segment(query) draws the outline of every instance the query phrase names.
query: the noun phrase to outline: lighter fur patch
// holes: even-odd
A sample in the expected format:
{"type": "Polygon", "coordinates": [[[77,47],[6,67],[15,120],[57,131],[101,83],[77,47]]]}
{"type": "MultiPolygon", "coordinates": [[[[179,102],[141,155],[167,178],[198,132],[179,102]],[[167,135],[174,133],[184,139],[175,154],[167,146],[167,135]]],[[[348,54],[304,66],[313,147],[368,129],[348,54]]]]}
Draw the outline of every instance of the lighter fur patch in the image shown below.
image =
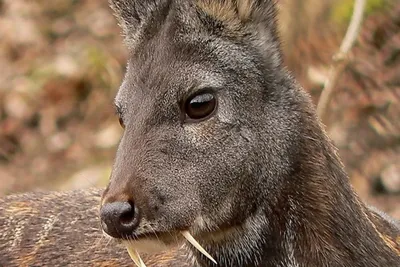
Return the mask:
{"type": "MultiPolygon", "coordinates": [[[[289,216],[289,218],[285,226],[286,232],[285,230],[284,237],[285,242],[284,245],[287,250],[287,257],[285,261],[282,265],[282,266],[293,267],[298,267],[300,266],[295,257],[295,251],[294,246],[295,238],[296,234],[293,229],[293,225],[296,221],[293,220],[296,219],[292,216],[289,216]]],[[[292,199],[289,199],[290,204],[292,212],[293,212],[297,209],[298,205],[296,201],[292,199]]]]}
{"type": "Polygon", "coordinates": [[[229,0],[223,1],[199,0],[197,2],[198,7],[200,8],[209,15],[221,21],[236,22],[238,21],[245,22],[250,19],[254,7],[253,0],[243,0],[233,1],[229,0]]]}
{"type": "Polygon", "coordinates": [[[292,227],[293,223],[292,218],[289,218],[288,222],[286,226],[285,238],[287,249],[287,259],[284,265],[282,266],[293,267],[298,267],[300,266],[295,258],[293,242],[294,243],[295,234],[292,230],[292,227]]]}
{"type": "Polygon", "coordinates": [[[6,213],[14,216],[22,216],[26,214],[37,214],[38,212],[38,210],[31,206],[30,203],[26,202],[14,202],[7,207],[5,211],[6,213]]]}
{"type": "MultiPolygon", "coordinates": [[[[15,229],[12,231],[14,235],[9,249],[11,252],[14,248],[19,247],[20,243],[21,243],[24,232],[25,226],[29,223],[29,219],[23,219],[27,214],[34,215],[38,214],[38,210],[33,207],[27,202],[13,202],[5,209],[5,213],[8,217],[7,222],[7,229],[15,229]]],[[[3,235],[4,234],[0,235],[3,240],[3,235]]],[[[7,231],[4,232],[7,233],[7,231]]]]}
{"type": "Polygon", "coordinates": [[[9,249],[9,251],[12,251],[14,248],[19,247],[20,244],[22,240],[23,233],[25,228],[25,225],[29,222],[25,220],[16,221],[18,222],[13,226],[12,227],[13,223],[10,223],[14,220],[13,219],[12,217],[7,225],[7,228],[9,228],[13,227],[14,229],[14,237],[12,241],[12,243],[9,249]]]}
{"type": "Polygon", "coordinates": [[[197,5],[200,9],[210,16],[218,20],[223,22],[228,28],[235,32],[239,31],[243,25],[245,23],[251,19],[252,12],[254,8],[254,0],[239,0],[235,1],[229,0],[223,1],[201,0],[197,0],[197,5]]]}
{"type": "Polygon", "coordinates": [[[251,15],[254,8],[254,1],[252,0],[239,0],[238,2],[237,0],[237,5],[239,18],[243,21],[246,21],[251,19],[251,15]]]}
{"type": "Polygon", "coordinates": [[[386,246],[399,256],[400,256],[400,250],[396,247],[400,244],[395,244],[398,242],[393,241],[391,237],[385,234],[380,232],[375,224],[368,216],[366,212],[363,208],[363,206],[359,198],[356,198],[357,203],[361,209],[362,212],[365,218],[370,224],[378,235],[384,242],[386,246]]]}
{"type": "Polygon", "coordinates": [[[47,238],[50,232],[53,228],[58,219],[61,214],[60,212],[59,214],[55,215],[50,215],[43,226],[42,230],[38,235],[38,240],[35,245],[35,248],[39,249],[42,246],[47,242],[47,238]]]}
{"type": "MultiPolygon", "coordinates": [[[[234,227],[220,231],[215,231],[210,235],[207,236],[208,242],[204,246],[205,249],[213,253],[218,263],[223,266],[244,266],[253,262],[257,267],[261,262],[261,253],[262,249],[261,245],[263,242],[264,237],[261,230],[265,225],[268,225],[268,221],[264,218],[255,216],[247,219],[241,226],[234,227]]],[[[208,229],[212,224],[209,219],[202,217],[198,217],[196,220],[197,225],[193,227],[194,232],[199,231],[198,235],[201,235],[201,230],[208,229]]],[[[185,249],[190,251],[190,248],[189,244],[185,244],[185,249]]]]}
{"type": "Polygon", "coordinates": [[[167,250],[171,248],[169,247],[161,241],[160,240],[148,239],[139,239],[141,240],[137,240],[125,241],[123,245],[128,246],[134,248],[137,252],[142,253],[148,253],[153,254],[162,252],[167,250]]]}
{"type": "Polygon", "coordinates": [[[35,243],[32,250],[26,255],[23,256],[18,259],[19,265],[20,266],[30,266],[37,256],[40,249],[50,241],[47,238],[49,234],[53,228],[58,219],[61,214],[61,213],[58,214],[49,216],[43,226],[42,231],[40,231],[37,235],[38,239],[35,243]]]}

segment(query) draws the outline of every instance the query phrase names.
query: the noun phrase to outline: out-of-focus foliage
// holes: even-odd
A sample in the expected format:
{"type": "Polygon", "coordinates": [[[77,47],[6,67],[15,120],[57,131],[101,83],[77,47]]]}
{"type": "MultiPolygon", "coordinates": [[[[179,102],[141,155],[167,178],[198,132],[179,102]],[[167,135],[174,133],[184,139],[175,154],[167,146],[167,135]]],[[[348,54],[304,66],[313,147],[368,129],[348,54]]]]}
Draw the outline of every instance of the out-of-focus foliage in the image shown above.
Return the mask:
{"type": "MultiPolygon", "coordinates": [[[[342,24],[347,24],[350,20],[352,14],[354,3],[353,1],[345,0],[336,0],[335,4],[332,9],[331,15],[334,22],[342,24]]],[[[387,8],[391,1],[394,1],[392,0],[367,0],[366,3],[365,12],[366,16],[368,16],[372,14],[380,11],[385,8],[387,8]]]]}
{"type": "Polygon", "coordinates": [[[32,187],[54,187],[68,179],[72,172],[89,167],[93,164],[104,165],[104,177],[108,176],[115,145],[118,141],[120,133],[119,127],[115,120],[112,102],[115,92],[119,85],[126,56],[120,36],[120,31],[109,9],[106,1],[89,0],[81,1],[59,0],[55,1],[34,1],[8,0],[2,2],[0,17],[0,153],[0,194],[10,191],[26,190],[32,187]]]}
{"type": "Polygon", "coordinates": [[[360,35],[359,44],[354,48],[351,62],[341,79],[331,110],[332,115],[329,122],[332,135],[339,147],[351,176],[354,181],[358,178],[374,186],[377,191],[384,190],[395,193],[400,191],[400,58],[400,5],[392,7],[383,13],[375,13],[368,17],[363,26],[363,30],[360,35]]]}
{"type": "MultiPolygon", "coordinates": [[[[0,194],[39,189],[65,189],[104,184],[110,172],[112,161],[121,132],[113,108],[113,98],[123,75],[126,56],[119,30],[106,1],[92,0],[68,0],[46,1],[2,0],[0,6],[0,194]]],[[[400,217],[400,210],[396,212],[394,208],[399,202],[400,180],[400,148],[399,109],[400,87],[400,3],[395,0],[368,0],[368,17],[364,23],[360,37],[352,53],[352,61],[340,81],[330,108],[330,116],[326,122],[329,133],[337,146],[352,181],[363,198],[400,217]]],[[[338,49],[352,11],[353,1],[345,0],[280,0],[281,11],[280,22],[286,62],[299,81],[317,102],[332,57],[338,49]]]]}
{"type": "MultiPolygon", "coordinates": [[[[327,126],[328,132],[339,149],[340,155],[345,165],[354,186],[362,197],[378,205],[381,200],[388,209],[399,207],[400,175],[400,94],[400,3],[393,1],[382,1],[380,2],[369,2],[369,14],[364,21],[360,35],[355,46],[352,51],[349,65],[340,79],[330,106],[328,120],[324,122],[327,126]]],[[[337,52],[345,29],[341,27],[342,23],[334,23],[335,17],[331,20],[322,18],[318,14],[330,14],[336,7],[337,2],[332,3],[325,2],[318,7],[322,11],[310,14],[307,19],[314,22],[306,26],[299,24],[291,24],[296,26],[285,32],[285,40],[291,40],[292,43],[286,46],[286,60],[298,79],[305,88],[309,90],[316,103],[320,94],[332,56],[337,52]]],[[[292,15],[292,21],[299,19],[295,12],[285,11],[292,15]]],[[[351,11],[352,1],[345,1],[351,11]]],[[[400,216],[400,210],[397,210],[396,216],[400,216]]]]}

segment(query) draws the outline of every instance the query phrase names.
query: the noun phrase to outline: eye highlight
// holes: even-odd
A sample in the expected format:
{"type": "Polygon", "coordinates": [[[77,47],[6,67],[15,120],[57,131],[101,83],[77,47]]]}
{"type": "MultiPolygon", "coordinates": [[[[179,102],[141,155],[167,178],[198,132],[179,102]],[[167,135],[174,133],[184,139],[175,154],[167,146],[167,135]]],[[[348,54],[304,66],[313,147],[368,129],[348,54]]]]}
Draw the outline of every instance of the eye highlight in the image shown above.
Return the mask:
{"type": "Polygon", "coordinates": [[[203,93],[198,93],[192,96],[187,99],[184,106],[184,110],[186,117],[192,120],[203,120],[209,118],[213,114],[215,110],[217,105],[217,101],[216,97],[213,93],[209,92],[201,92],[203,93]]]}

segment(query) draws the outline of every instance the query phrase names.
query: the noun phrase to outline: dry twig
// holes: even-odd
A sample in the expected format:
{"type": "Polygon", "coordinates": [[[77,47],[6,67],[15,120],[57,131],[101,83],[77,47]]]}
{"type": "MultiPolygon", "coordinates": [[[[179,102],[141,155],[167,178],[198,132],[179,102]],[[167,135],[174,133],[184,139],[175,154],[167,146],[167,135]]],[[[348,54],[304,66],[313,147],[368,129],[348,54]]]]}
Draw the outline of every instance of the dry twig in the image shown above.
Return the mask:
{"type": "Polygon", "coordinates": [[[334,88],[336,87],[338,80],[340,76],[346,67],[349,61],[348,59],[348,55],[351,49],[354,44],[359,32],[361,27],[362,21],[365,5],[366,0],[355,0],[352,17],[348,28],[345,36],[340,47],[339,51],[333,58],[333,62],[330,68],[328,77],[325,82],[317,107],[317,113],[321,120],[325,121],[326,112],[330,102],[334,88]]]}

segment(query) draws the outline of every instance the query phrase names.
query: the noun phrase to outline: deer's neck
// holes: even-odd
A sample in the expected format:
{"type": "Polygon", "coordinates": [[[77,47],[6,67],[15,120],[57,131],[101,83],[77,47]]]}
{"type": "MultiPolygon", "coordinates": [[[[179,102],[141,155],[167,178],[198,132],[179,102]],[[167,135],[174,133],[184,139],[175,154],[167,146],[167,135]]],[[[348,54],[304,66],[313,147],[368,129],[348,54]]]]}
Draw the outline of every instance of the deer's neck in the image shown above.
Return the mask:
{"type": "MultiPolygon", "coordinates": [[[[294,173],[292,178],[282,190],[284,190],[274,206],[261,207],[256,214],[241,225],[224,233],[225,239],[214,242],[205,242],[205,248],[217,261],[219,267],[256,267],[267,266],[290,267],[323,266],[384,266],[400,266],[399,259],[400,251],[396,251],[400,246],[396,241],[399,232],[392,227],[392,232],[388,231],[389,226],[379,214],[372,212],[361,203],[351,187],[341,165],[334,152],[323,155],[326,160],[317,166],[314,162],[305,165],[294,173]]],[[[215,265],[196,251],[191,249],[197,266],[206,267],[215,265]]]]}

